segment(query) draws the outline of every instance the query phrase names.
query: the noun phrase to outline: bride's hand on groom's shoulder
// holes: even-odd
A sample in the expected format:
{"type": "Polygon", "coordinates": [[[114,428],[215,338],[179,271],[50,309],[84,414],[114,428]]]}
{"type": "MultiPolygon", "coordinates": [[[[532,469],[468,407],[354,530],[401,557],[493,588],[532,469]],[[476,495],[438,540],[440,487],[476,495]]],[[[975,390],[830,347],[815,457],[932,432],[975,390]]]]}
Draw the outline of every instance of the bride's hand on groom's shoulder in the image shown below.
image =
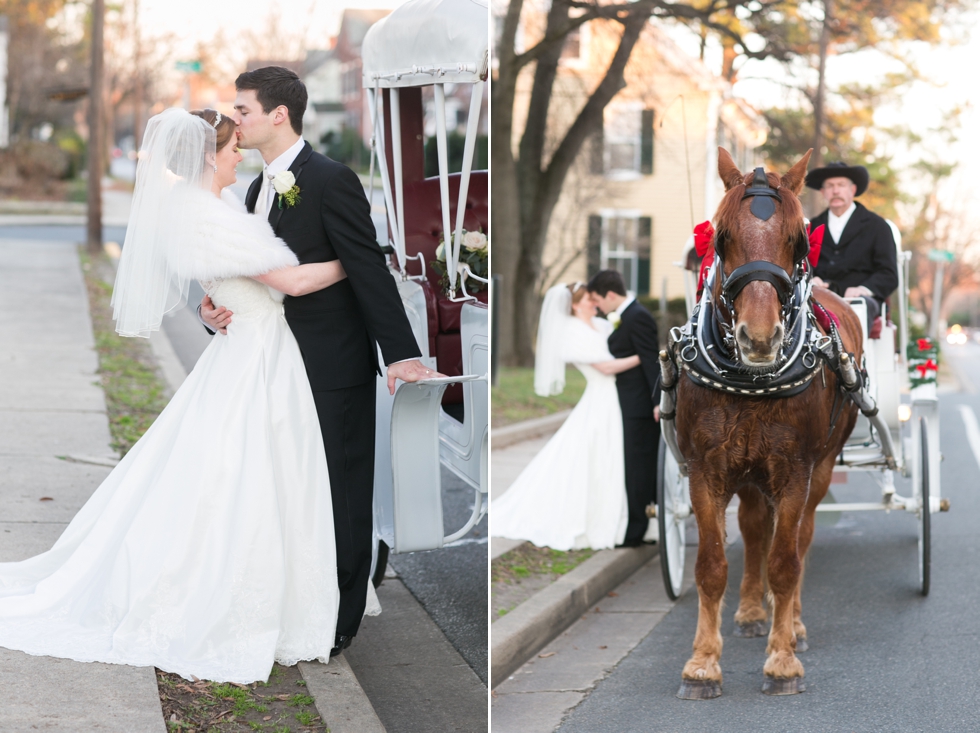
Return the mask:
{"type": "Polygon", "coordinates": [[[387,379],[389,391],[392,396],[395,392],[395,385],[397,379],[407,382],[416,382],[425,379],[430,379],[444,377],[445,375],[428,368],[417,359],[407,360],[390,364],[387,369],[387,379]]]}
{"type": "Polygon", "coordinates": [[[215,309],[214,304],[208,295],[205,295],[201,303],[200,310],[200,314],[201,318],[210,329],[215,332],[219,332],[223,334],[227,334],[227,327],[231,322],[233,312],[222,306],[215,309]]]}

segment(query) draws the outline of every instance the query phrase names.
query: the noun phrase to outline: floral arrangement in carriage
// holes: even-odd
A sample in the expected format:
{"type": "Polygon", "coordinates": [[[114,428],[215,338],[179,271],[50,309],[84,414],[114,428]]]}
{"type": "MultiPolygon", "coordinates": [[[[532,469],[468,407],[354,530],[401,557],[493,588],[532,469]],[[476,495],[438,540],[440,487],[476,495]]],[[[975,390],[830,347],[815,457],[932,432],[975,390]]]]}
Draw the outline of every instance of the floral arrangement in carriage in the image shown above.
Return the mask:
{"type": "Polygon", "coordinates": [[[909,372],[910,386],[914,388],[927,384],[937,384],[938,378],[938,363],[939,357],[938,346],[929,338],[920,338],[908,344],[907,349],[907,360],[909,372]]]}
{"type": "MultiPolygon", "coordinates": [[[[471,292],[479,292],[488,286],[477,277],[485,280],[489,278],[489,243],[487,235],[481,231],[468,231],[464,229],[461,234],[461,245],[457,270],[460,281],[466,280],[466,291],[471,292]],[[470,278],[469,274],[475,275],[476,278],[470,278]]],[[[440,276],[440,285],[444,292],[448,293],[450,284],[446,259],[445,234],[441,237],[435,253],[436,259],[429,264],[440,276]]]]}

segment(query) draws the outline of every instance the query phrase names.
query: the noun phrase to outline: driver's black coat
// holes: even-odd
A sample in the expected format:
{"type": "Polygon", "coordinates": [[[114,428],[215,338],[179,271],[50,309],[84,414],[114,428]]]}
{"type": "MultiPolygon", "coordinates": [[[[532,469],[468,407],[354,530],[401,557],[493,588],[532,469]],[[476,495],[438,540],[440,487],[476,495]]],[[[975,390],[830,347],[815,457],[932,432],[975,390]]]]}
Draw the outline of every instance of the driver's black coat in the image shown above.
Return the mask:
{"type": "Polygon", "coordinates": [[[820,257],[814,274],[829,283],[829,289],[842,297],[847,287],[866,286],[880,302],[886,300],[898,286],[898,279],[896,245],[890,227],[883,218],[865,208],[862,204],[855,202],[856,208],[844,227],[839,243],[834,243],[828,227],[828,209],[812,219],[811,230],[821,225],[825,227],[820,257]]]}

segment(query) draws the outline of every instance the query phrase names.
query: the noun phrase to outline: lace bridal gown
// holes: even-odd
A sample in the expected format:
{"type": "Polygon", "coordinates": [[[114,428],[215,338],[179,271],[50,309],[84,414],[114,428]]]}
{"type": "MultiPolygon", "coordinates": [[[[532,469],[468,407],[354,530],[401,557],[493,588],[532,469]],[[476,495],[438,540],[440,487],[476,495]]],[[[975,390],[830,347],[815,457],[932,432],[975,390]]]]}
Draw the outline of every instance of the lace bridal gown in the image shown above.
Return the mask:
{"type": "Polygon", "coordinates": [[[623,542],[629,517],[625,485],[623,431],[615,377],[600,373],[590,364],[613,359],[606,342],[613,327],[603,319],[594,318],[592,328],[577,317],[567,316],[563,325],[561,350],[564,361],[574,364],[585,376],[587,385],[582,397],[561,427],[504,494],[493,502],[491,509],[492,535],[530,541],[536,545],[563,551],[588,547],[596,549],[610,548],[623,542]]]}
{"type": "Polygon", "coordinates": [[[300,660],[326,659],[333,644],[338,604],[335,549],[329,480],[314,402],[299,348],[282,315],[282,295],[247,277],[298,262],[262,219],[235,210],[209,193],[210,198],[208,214],[185,258],[215,302],[235,312],[226,336],[216,336],[164,411],[89,499],[50,551],[21,562],[0,563],[0,646],[32,654],[160,668],[187,677],[244,683],[267,679],[274,660],[290,666],[300,660]]]}

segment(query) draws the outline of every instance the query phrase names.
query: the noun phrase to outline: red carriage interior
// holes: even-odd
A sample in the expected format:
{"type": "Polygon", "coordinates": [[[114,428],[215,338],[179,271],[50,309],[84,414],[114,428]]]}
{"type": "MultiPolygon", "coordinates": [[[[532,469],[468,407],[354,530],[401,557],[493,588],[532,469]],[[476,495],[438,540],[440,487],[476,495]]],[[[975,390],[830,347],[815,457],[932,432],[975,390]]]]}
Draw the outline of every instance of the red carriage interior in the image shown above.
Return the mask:
{"type": "MultiPolygon", "coordinates": [[[[436,356],[438,371],[448,375],[462,375],[460,316],[462,303],[450,301],[439,283],[439,276],[431,267],[443,228],[439,177],[424,178],[424,141],[422,93],[420,88],[402,88],[399,97],[401,112],[402,175],[405,202],[404,207],[406,252],[409,257],[422,253],[425,261],[426,280],[422,282],[427,304],[429,343],[429,353],[436,356]]],[[[488,171],[474,171],[470,175],[463,229],[489,232],[488,187],[488,171]]],[[[386,156],[390,179],[394,181],[393,155],[391,141],[389,91],[384,90],[386,156]]],[[[449,175],[450,226],[454,226],[461,178],[459,173],[449,175]]],[[[443,405],[463,404],[462,386],[457,384],[446,389],[443,405]]],[[[410,275],[421,275],[421,264],[412,260],[407,268],[410,275]]],[[[473,293],[481,303],[488,303],[488,289],[473,293]]]]}

